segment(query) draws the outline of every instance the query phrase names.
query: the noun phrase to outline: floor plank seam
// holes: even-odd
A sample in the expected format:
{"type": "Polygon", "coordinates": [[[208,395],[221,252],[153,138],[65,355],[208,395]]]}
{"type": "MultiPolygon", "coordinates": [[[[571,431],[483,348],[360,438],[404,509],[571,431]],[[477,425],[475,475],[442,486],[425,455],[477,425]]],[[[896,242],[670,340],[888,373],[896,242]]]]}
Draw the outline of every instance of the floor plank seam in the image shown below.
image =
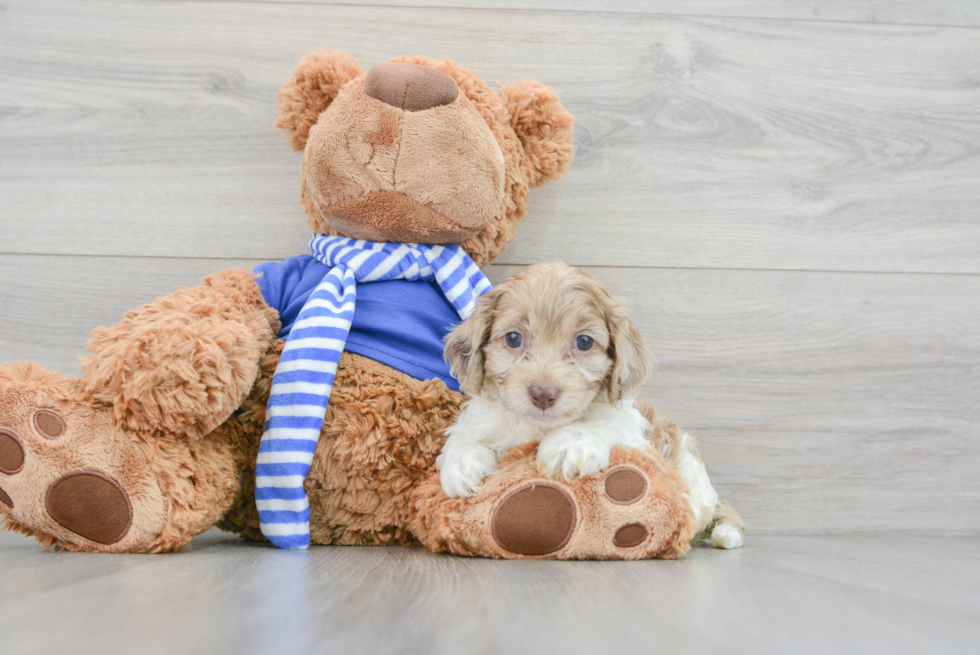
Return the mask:
{"type": "MultiPolygon", "coordinates": [[[[875,275],[902,275],[960,277],[980,277],[980,272],[958,271],[902,271],[846,269],[805,269],[746,267],[661,266],[655,265],[624,265],[565,262],[576,267],[584,269],[688,271],[707,271],[801,273],[856,275],[860,274],[875,275]]],[[[38,257],[62,259],[67,258],[153,260],[194,261],[253,261],[258,262],[275,261],[276,257],[266,258],[246,255],[238,256],[217,255],[210,256],[93,254],[77,253],[0,252],[0,256],[9,257],[38,257]]],[[[523,268],[539,262],[517,262],[497,261],[489,265],[495,267],[514,267],[523,268]]]]}

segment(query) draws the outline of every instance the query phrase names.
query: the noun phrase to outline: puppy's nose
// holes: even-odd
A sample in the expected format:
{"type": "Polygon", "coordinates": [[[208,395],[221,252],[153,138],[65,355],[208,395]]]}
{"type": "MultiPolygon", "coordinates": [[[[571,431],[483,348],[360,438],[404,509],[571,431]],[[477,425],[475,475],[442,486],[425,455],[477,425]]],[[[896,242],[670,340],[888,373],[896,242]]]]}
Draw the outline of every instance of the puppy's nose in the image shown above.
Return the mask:
{"type": "Polygon", "coordinates": [[[560,394],[560,390],[555,387],[545,387],[537,385],[532,385],[529,389],[529,394],[534,405],[541,410],[546,410],[553,406],[560,394]]]}
{"type": "Polygon", "coordinates": [[[387,62],[370,67],[365,79],[364,90],[367,95],[397,108],[412,112],[424,110],[452,103],[458,97],[458,88],[455,82],[449,75],[428,66],[399,62],[387,62]]]}

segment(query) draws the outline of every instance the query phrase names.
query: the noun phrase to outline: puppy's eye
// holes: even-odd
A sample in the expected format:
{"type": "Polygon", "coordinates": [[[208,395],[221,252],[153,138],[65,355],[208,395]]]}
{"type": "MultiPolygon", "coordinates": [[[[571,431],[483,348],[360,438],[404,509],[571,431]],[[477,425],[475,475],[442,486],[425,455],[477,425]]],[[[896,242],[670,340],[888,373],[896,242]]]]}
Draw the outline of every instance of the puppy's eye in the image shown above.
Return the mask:
{"type": "Polygon", "coordinates": [[[509,332],[505,337],[505,342],[508,347],[516,349],[520,347],[523,343],[522,337],[519,333],[515,332],[509,332]]]}
{"type": "Polygon", "coordinates": [[[590,350],[593,345],[594,341],[592,338],[586,335],[579,335],[575,341],[575,346],[577,350],[582,351],[586,351],[590,350]]]}

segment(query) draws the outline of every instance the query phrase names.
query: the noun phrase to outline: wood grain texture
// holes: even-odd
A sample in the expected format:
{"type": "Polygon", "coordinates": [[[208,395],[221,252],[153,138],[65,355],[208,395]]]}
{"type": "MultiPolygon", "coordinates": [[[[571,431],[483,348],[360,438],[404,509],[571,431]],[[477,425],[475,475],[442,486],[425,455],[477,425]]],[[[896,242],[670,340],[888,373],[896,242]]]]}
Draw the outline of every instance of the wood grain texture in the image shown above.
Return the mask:
{"type": "Polygon", "coordinates": [[[5,653],[195,653],[247,655],[253,653],[485,654],[708,653],[766,654],[868,653],[970,653],[980,638],[980,567],[973,538],[911,537],[821,537],[755,536],[739,551],[695,550],[679,561],[605,562],[504,562],[435,555],[418,548],[316,547],[307,552],[283,552],[210,532],[194,541],[190,551],[173,556],[93,555],[45,552],[23,536],[0,534],[0,565],[4,572],[4,592],[0,598],[0,627],[5,653]]]}
{"type": "Polygon", "coordinates": [[[208,274],[227,268],[251,268],[263,260],[220,260],[149,258],[18,256],[0,255],[0,279],[10,281],[0,295],[0,362],[29,359],[70,375],[78,374],[81,370],[78,358],[86,354],[85,348],[94,327],[114,324],[125,316],[126,312],[185,286],[196,286],[208,274]]]}
{"type": "MultiPolygon", "coordinates": [[[[980,532],[980,450],[977,446],[980,404],[980,276],[586,268],[617,297],[630,303],[638,324],[658,358],[658,368],[642,392],[699,439],[715,485],[741,512],[753,530],[802,533],[890,531],[980,532]]],[[[0,308],[0,362],[27,358],[73,374],[92,327],[117,321],[128,310],[221,268],[254,265],[256,261],[20,256],[0,256],[0,279],[20,281],[5,291],[0,308]]],[[[518,270],[514,266],[493,266],[489,274],[496,283],[518,270]]]]}
{"type": "Polygon", "coordinates": [[[337,4],[361,6],[425,7],[549,11],[569,11],[595,13],[618,13],[713,17],[782,19],[931,25],[980,26],[980,7],[971,0],[671,0],[380,0],[345,0],[336,3],[329,0],[259,0],[264,1],[312,4],[337,4]]]}
{"type": "Polygon", "coordinates": [[[980,91],[980,29],[564,12],[234,3],[88,2],[9,0],[0,23],[0,252],[278,259],[300,252],[307,237],[297,194],[300,155],[289,152],[273,129],[275,91],[300,56],[322,45],[349,50],[369,65],[412,50],[450,57],[471,66],[491,81],[531,75],[555,86],[577,119],[578,159],[566,178],[535,193],[520,237],[500,262],[516,264],[559,258],[579,265],[816,270],[980,273],[980,91]]]}
{"type": "Polygon", "coordinates": [[[560,258],[584,267],[630,303],[661,364],[644,393],[700,439],[714,479],[757,532],[980,532],[980,235],[980,29],[788,20],[819,8],[821,18],[974,24],[963,2],[774,2],[685,2],[685,13],[731,17],[663,18],[677,3],[619,4],[634,15],[578,4],[532,4],[538,11],[484,10],[493,0],[460,8],[216,2],[9,0],[0,3],[0,288],[0,361],[27,358],[74,373],[92,327],[117,321],[125,311],[216,270],[302,254],[308,237],[298,197],[300,155],[290,152],[272,126],[275,91],[300,56],[322,45],[349,50],[369,65],[413,50],[457,59],[493,81],[529,76],[554,84],[577,119],[578,159],[565,179],[535,192],[520,237],[489,273],[498,281],[526,263],[560,258]]]}

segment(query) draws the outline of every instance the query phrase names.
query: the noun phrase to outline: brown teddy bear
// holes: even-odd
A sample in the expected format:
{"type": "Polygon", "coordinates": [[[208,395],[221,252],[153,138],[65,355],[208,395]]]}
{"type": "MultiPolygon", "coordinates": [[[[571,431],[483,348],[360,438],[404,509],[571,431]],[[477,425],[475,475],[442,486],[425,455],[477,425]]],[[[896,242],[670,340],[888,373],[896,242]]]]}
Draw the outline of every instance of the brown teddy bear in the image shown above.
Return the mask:
{"type": "MultiPolygon", "coordinates": [[[[256,498],[256,467],[276,368],[301,311],[325,279],[318,260],[308,256],[247,270],[225,270],[129,313],[119,324],[95,331],[79,380],[22,361],[0,369],[0,509],[7,527],[36,537],[45,546],[100,552],[162,552],[178,550],[196,535],[215,526],[262,541],[256,498]]],[[[534,467],[533,446],[512,450],[481,493],[467,500],[443,496],[434,462],[463,398],[441,358],[441,339],[458,320],[446,281],[396,279],[382,282],[357,281],[357,301],[346,342],[330,374],[332,385],[321,432],[310,452],[300,492],[309,501],[308,530],[313,544],[423,544],[436,550],[493,557],[608,558],[675,557],[688,550],[695,524],[679,478],[656,451],[615,450],[609,472],[571,483],[543,478],[534,467]]],[[[494,92],[472,71],[447,60],[408,55],[364,71],[347,53],[326,50],[304,58],[280,92],[278,126],[286,130],[293,149],[304,150],[302,197],[311,232],[373,242],[441,244],[480,267],[490,264],[516,236],[530,188],[561,176],[572,160],[572,120],[551,88],[525,79],[494,92]]],[[[657,446],[677,430],[645,405],[657,446]]]]}

